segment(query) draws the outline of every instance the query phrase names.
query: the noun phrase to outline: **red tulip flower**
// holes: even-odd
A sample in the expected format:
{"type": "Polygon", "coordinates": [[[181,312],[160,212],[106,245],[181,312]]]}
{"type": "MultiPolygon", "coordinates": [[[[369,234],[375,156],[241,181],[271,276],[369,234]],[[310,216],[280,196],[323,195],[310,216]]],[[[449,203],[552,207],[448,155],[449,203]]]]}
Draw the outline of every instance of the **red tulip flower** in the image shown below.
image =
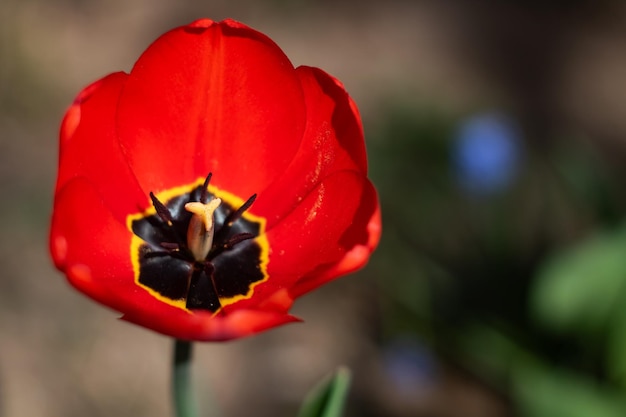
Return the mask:
{"type": "Polygon", "coordinates": [[[118,71],[83,89],[69,109],[61,126],[59,167],[50,238],[51,251],[56,267],[65,273],[70,283],[93,299],[122,313],[123,319],[183,340],[225,340],[244,336],[297,320],[288,312],[293,300],[321,285],[364,266],[378,242],[381,230],[378,197],[367,176],[367,164],[361,122],[355,105],[338,80],[313,67],[294,67],[281,50],[267,36],[231,19],[219,23],[204,19],[166,33],[145,51],[129,74],[118,71]]]}

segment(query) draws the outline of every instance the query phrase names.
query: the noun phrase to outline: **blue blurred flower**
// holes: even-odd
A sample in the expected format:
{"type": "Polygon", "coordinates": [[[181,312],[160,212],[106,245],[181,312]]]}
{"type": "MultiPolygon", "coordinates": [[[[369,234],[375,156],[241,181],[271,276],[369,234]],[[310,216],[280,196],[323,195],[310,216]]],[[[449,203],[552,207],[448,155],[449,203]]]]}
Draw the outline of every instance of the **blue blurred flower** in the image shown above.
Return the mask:
{"type": "Polygon", "coordinates": [[[461,123],[454,139],[452,150],[452,160],[455,177],[461,189],[471,194],[480,196],[489,195],[502,191],[509,187],[518,175],[522,154],[521,135],[517,125],[511,120],[503,115],[488,113],[472,117],[461,123]]]}
{"type": "Polygon", "coordinates": [[[383,355],[383,359],[384,367],[387,377],[392,384],[396,393],[406,395],[414,395],[427,392],[437,382],[439,371],[437,361],[430,349],[418,340],[408,337],[403,337],[395,340],[385,347],[383,355]]]}

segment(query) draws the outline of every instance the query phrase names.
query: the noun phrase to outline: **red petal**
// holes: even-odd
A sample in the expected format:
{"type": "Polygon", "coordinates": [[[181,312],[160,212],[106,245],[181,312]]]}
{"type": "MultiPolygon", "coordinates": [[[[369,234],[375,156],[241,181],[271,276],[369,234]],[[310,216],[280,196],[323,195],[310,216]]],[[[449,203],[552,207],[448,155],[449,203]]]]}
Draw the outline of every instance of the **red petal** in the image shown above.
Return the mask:
{"type": "Polygon", "coordinates": [[[105,285],[112,281],[128,281],[133,282],[133,273],[130,258],[130,246],[131,234],[124,224],[116,220],[101,196],[95,190],[94,185],[82,176],[68,181],[56,195],[52,220],[50,242],[52,255],[57,267],[66,272],[76,265],[82,265],[90,269],[94,276],[105,285]]]}
{"type": "MultiPolygon", "coordinates": [[[[300,279],[323,267],[339,264],[356,246],[366,246],[378,239],[367,232],[367,224],[377,212],[378,204],[373,188],[366,178],[354,172],[342,171],[332,175],[319,184],[298,206],[266,234],[271,246],[268,267],[269,280],[256,287],[251,302],[264,299],[272,292],[280,288],[290,288],[300,279]]],[[[366,261],[367,257],[357,256],[350,268],[339,268],[336,276],[350,269],[355,269],[366,261]]]]}
{"type": "Polygon", "coordinates": [[[57,196],[53,214],[50,243],[52,256],[57,267],[66,273],[69,280],[75,287],[97,301],[121,312],[131,309],[139,309],[149,312],[180,310],[161,302],[152,296],[145,290],[135,284],[130,252],[131,233],[124,224],[117,221],[103,200],[90,183],[83,178],[77,178],[68,182],[57,196]]]}
{"type": "Polygon", "coordinates": [[[342,83],[319,68],[301,66],[296,70],[299,76],[304,90],[307,109],[307,130],[305,136],[308,140],[327,135],[328,122],[330,122],[332,130],[340,148],[345,154],[338,152],[333,158],[336,164],[343,162],[342,166],[344,170],[353,163],[361,173],[367,173],[367,162],[365,145],[360,115],[356,105],[345,89],[342,83]],[[342,160],[350,158],[350,162],[342,160]]]}
{"type": "Polygon", "coordinates": [[[365,147],[360,117],[353,102],[339,82],[321,70],[308,67],[298,67],[297,72],[304,90],[307,115],[306,129],[297,154],[280,178],[260,193],[251,211],[267,218],[267,230],[271,229],[274,224],[296,207],[309,192],[327,177],[338,171],[354,171],[365,175],[367,170],[365,147]]]}
{"type": "Polygon", "coordinates": [[[120,92],[128,75],[121,73],[114,73],[90,85],[81,92],[67,112],[61,127],[59,171],[56,188],[57,193],[72,179],[81,177],[91,183],[105,201],[105,205],[113,211],[119,221],[125,222],[127,214],[141,210],[140,205],[148,204],[147,197],[138,185],[120,149],[115,130],[115,114],[120,92]]]}
{"type": "Polygon", "coordinates": [[[246,310],[240,309],[226,315],[213,316],[207,312],[198,312],[190,314],[180,310],[171,314],[159,314],[146,317],[146,311],[131,312],[124,315],[123,319],[143,326],[164,334],[184,340],[207,341],[224,341],[248,336],[276,327],[293,322],[300,321],[297,318],[283,313],[277,313],[272,311],[252,310],[246,310]]]}
{"type": "Polygon", "coordinates": [[[255,287],[253,297],[228,306],[236,309],[261,303],[281,288],[289,288],[289,301],[327,281],[353,271],[364,265],[378,242],[380,235],[380,210],[375,190],[365,177],[367,168],[366,157],[360,118],[355,105],[338,81],[319,69],[300,66],[297,70],[303,87],[307,109],[307,122],[305,135],[297,154],[280,178],[260,193],[251,211],[263,215],[268,221],[266,227],[272,253],[268,267],[269,280],[255,287]],[[314,213],[318,214],[312,222],[307,219],[314,213]]]}
{"type": "Polygon", "coordinates": [[[193,182],[213,171],[213,184],[245,199],[274,180],[294,156],[302,136],[305,113],[300,85],[292,65],[280,49],[267,37],[241,24],[229,20],[219,23],[203,20],[186,27],[177,28],[158,39],[139,59],[131,73],[120,102],[118,123],[120,135],[131,165],[144,190],[157,192],[174,186],[193,182]]]}
{"type": "Polygon", "coordinates": [[[321,268],[299,280],[289,291],[291,297],[296,298],[336,278],[356,271],[364,266],[377,246],[381,236],[382,229],[381,214],[376,191],[372,185],[368,184],[364,191],[359,206],[359,210],[352,224],[344,234],[340,240],[344,246],[350,248],[338,262],[321,268]],[[366,236],[362,236],[365,230],[366,236]]]}

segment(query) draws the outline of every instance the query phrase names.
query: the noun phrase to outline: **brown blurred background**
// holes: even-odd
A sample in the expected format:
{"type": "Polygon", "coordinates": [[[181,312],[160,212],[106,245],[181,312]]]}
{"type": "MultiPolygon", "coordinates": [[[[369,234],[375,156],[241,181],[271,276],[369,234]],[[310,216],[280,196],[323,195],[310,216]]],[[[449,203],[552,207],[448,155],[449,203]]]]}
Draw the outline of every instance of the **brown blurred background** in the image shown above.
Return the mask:
{"type": "MultiPolygon", "coordinates": [[[[139,54],[162,32],[200,17],[235,18],[271,36],[295,63],[319,66],[342,80],[361,108],[369,144],[373,179],[380,189],[385,217],[385,238],[367,270],[331,284],[299,301],[294,312],[306,322],[231,343],[197,345],[194,372],[203,416],[293,416],[304,395],[322,377],[344,363],[354,371],[348,416],[570,416],[561,404],[573,399],[582,416],[618,416],[624,404],[625,321],[619,313],[626,271],[619,259],[624,240],[595,251],[616,256],[595,265],[617,264],[603,282],[612,302],[591,291],[588,308],[567,314],[550,310],[554,300],[569,299],[570,282],[544,296],[540,282],[554,282],[544,266],[558,250],[585,242],[599,230],[618,230],[625,211],[626,107],[626,5],[616,1],[364,1],[262,0],[227,1],[119,0],[1,0],[0,5],[0,182],[3,231],[0,235],[0,416],[170,416],[169,369],[171,343],[169,339],[115,319],[117,315],[74,292],[48,261],[47,236],[56,166],[58,126],[65,110],[81,87],[110,72],[130,69],[139,54]],[[468,197],[466,190],[455,188],[450,160],[459,126],[484,112],[503,114],[519,128],[523,153],[516,158],[520,174],[509,188],[468,197]],[[571,323],[577,317],[591,318],[606,303],[616,306],[580,335],[571,323]],[[553,318],[562,313],[565,318],[554,325],[553,318]]],[[[596,268],[578,281],[581,293],[596,286],[596,268]]]]}

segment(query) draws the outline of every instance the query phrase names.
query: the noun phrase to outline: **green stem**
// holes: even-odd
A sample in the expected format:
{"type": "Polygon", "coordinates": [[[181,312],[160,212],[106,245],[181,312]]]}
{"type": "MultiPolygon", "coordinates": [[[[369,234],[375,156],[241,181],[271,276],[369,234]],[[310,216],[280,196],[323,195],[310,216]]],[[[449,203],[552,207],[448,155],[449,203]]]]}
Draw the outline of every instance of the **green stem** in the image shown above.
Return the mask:
{"type": "Polygon", "coordinates": [[[176,339],[174,347],[173,374],[172,376],[174,408],[176,417],[195,417],[198,415],[192,392],[191,375],[192,351],[192,343],[190,342],[176,339]]]}

